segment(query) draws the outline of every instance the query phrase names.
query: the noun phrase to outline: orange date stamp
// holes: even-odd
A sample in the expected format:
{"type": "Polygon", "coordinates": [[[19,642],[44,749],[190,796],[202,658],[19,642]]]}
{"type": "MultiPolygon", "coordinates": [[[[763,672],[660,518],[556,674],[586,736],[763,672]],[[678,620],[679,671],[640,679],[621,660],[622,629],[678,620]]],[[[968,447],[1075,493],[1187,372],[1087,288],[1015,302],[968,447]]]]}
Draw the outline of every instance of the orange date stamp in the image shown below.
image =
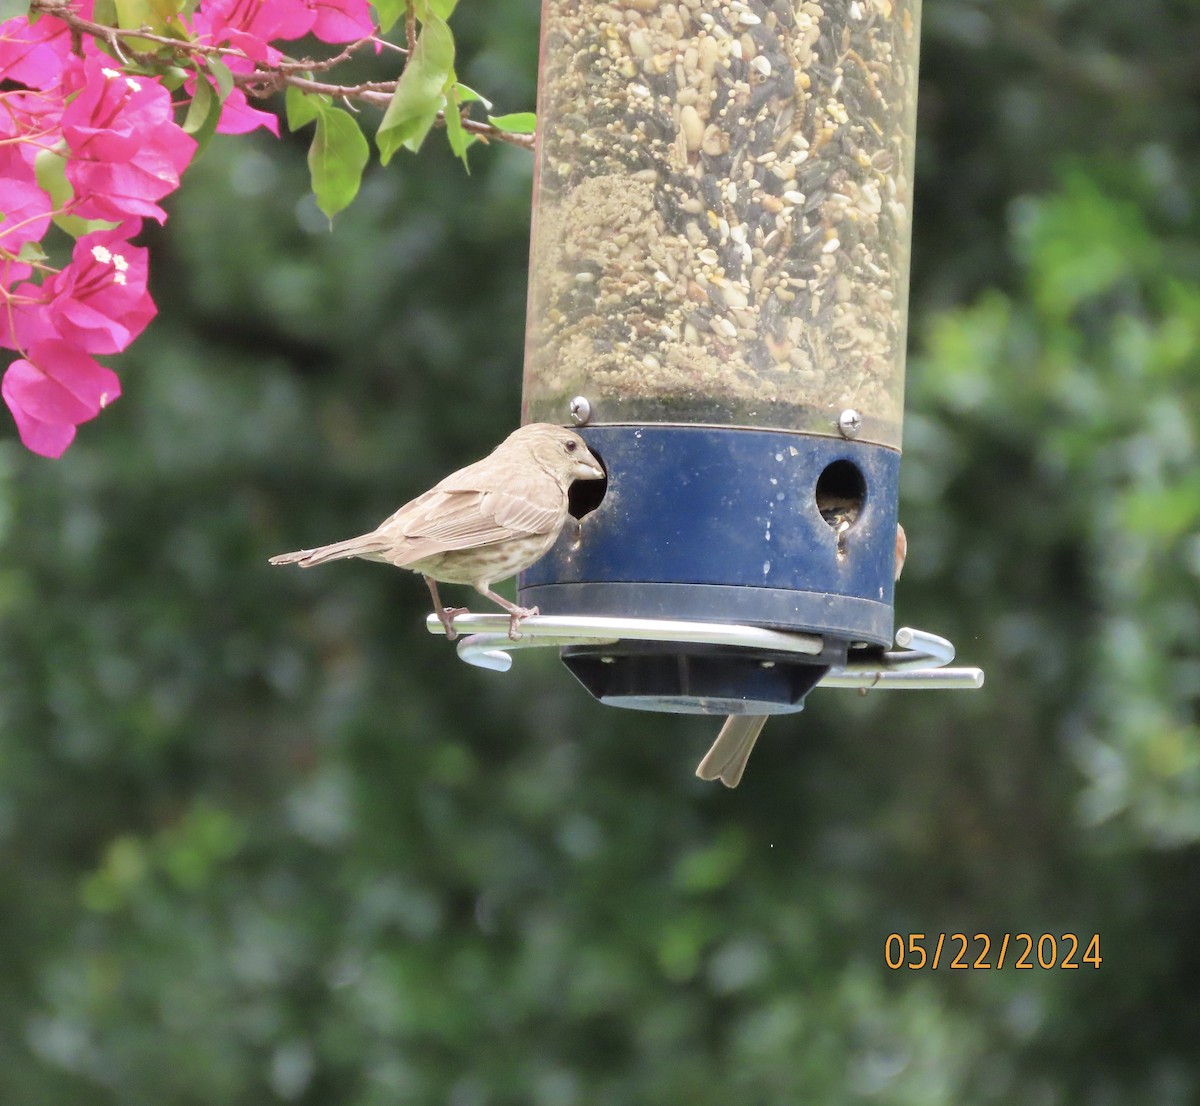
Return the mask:
{"type": "Polygon", "coordinates": [[[1081,936],[1073,933],[1051,934],[1005,933],[996,938],[984,933],[944,933],[928,934],[920,933],[888,933],[884,943],[885,966],[893,970],[936,970],[940,967],[963,970],[1042,969],[1070,970],[1085,967],[1099,969],[1102,962],[1099,933],[1081,936]]]}

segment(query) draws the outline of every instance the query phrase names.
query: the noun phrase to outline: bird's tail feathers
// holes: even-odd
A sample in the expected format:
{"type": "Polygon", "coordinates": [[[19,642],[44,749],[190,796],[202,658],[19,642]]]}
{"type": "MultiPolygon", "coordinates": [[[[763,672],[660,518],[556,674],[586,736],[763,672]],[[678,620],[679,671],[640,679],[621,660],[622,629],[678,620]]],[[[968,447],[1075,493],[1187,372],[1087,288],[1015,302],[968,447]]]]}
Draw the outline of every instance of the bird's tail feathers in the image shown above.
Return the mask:
{"type": "Polygon", "coordinates": [[[296,564],[302,567],[310,567],[332,560],[365,556],[381,551],[388,547],[388,541],[374,534],[367,534],[312,549],[296,551],[271,557],[268,562],[273,565],[296,564]]]}
{"type": "Polygon", "coordinates": [[[711,780],[719,779],[726,787],[735,788],[740,781],[749,757],[768,717],[764,715],[731,715],[727,719],[711,748],[697,767],[696,774],[700,779],[711,780]]]}

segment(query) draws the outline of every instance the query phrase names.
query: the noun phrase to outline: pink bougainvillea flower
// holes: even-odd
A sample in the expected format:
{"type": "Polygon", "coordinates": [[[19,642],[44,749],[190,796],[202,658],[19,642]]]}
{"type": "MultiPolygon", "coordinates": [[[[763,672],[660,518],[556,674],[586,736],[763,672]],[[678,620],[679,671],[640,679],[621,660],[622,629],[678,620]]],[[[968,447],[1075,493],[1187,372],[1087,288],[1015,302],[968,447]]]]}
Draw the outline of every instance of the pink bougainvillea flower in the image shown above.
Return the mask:
{"type": "Polygon", "coordinates": [[[108,161],[128,158],[139,146],[145,133],[152,132],[172,116],[169,94],[154,79],[128,76],[98,57],[81,60],[73,59],[64,70],[64,85],[71,99],[63,111],[61,119],[62,133],[73,156],[85,156],[93,160],[108,161]]]}
{"type": "Polygon", "coordinates": [[[0,249],[9,255],[15,255],[25,243],[41,241],[49,227],[52,205],[49,195],[38,186],[32,165],[22,156],[18,147],[13,145],[0,145],[0,249]]]}
{"type": "Polygon", "coordinates": [[[71,53],[72,44],[69,28],[61,21],[50,16],[44,16],[31,25],[25,17],[17,17],[0,23],[0,71],[5,79],[35,89],[48,89],[58,84],[63,67],[71,53]]]}
{"type": "Polygon", "coordinates": [[[112,66],[111,59],[92,56],[84,59],[72,58],[64,70],[64,89],[72,97],[61,117],[62,132],[73,155],[86,156],[94,160],[115,160],[127,157],[140,146],[155,141],[160,132],[181,130],[174,122],[170,93],[154,77],[128,76],[112,66]]]}
{"type": "Polygon", "coordinates": [[[3,144],[17,152],[32,171],[37,157],[41,151],[63,145],[60,122],[64,103],[64,92],[60,85],[48,91],[31,91],[15,90],[4,93],[0,113],[0,139],[8,140],[3,144]]]}
{"type": "Polygon", "coordinates": [[[313,25],[314,15],[302,0],[210,0],[202,5],[194,17],[192,27],[200,41],[214,45],[227,44],[243,51],[247,57],[257,61],[270,61],[281,56],[268,45],[273,41],[293,40],[307,34],[313,25]]]}
{"type": "Polygon", "coordinates": [[[234,88],[223,103],[221,116],[216,132],[224,134],[238,134],[247,133],[259,127],[265,128],[277,137],[279,136],[279,120],[276,115],[250,106],[245,93],[240,89],[234,88]]]}
{"type": "Polygon", "coordinates": [[[13,415],[23,444],[33,452],[49,457],[59,457],[74,439],[77,425],[94,417],[121,394],[119,380],[113,372],[67,342],[51,339],[34,344],[26,357],[13,362],[4,374],[0,392],[13,415]]]}
{"type": "Polygon", "coordinates": [[[129,216],[151,218],[160,223],[165,222],[167,212],[154,201],[163,197],[178,187],[180,158],[185,166],[196,144],[180,130],[179,137],[186,140],[165,151],[147,149],[139,152],[134,160],[125,165],[102,163],[68,163],[67,175],[75,190],[78,199],[72,210],[76,214],[89,219],[121,220],[129,216]]]}
{"type": "Polygon", "coordinates": [[[28,278],[32,272],[31,266],[23,262],[0,256],[0,347],[15,349],[19,347],[13,332],[17,322],[19,307],[19,300],[14,291],[10,291],[13,285],[28,278]]]}
{"type": "Polygon", "coordinates": [[[27,283],[16,288],[14,311],[16,338],[22,347],[30,347],[39,340],[61,338],[83,352],[98,354],[121,352],[138,337],[157,312],[146,288],[148,251],[124,241],[119,232],[109,231],[87,235],[76,242],[71,263],[39,286],[27,283]]]}
{"type": "MultiPolygon", "coordinates": [[[[157,313],[146,287],[147,250],[129,245],[145,217],[164,222],[166,213],[158,202],[175,190],[198,145],[176,122],[171,94],[156,77],[127,75],[89,34],[74,35],[62,21],[44,13],[33,25],[21,17],[0,23],[0,276],[0,341],[20,354],[4,373],[0,393],[15,419],[22,442],[35,453],[58,458],[76,437],[77,428],[121,394],[117,376],[92,356],[124,351],[157,313]],[[47,185],[69,214],[110,224],[110,229],[79,238],[70,263],[57,273],[38,263],[42,275],[34,279],[34,266],[19,259],[22,249],[41,240],[50,227],[54,201],[37,183],[53,180],[54,173],[64,173],[71,190],[47,185]]],[[[376,32],[368,0],[202,0],[184,28],[193,43],[230,48],[221,60],[237,75],[278,64],[284,57],[275,45],[311,34],[329,44],[354,43],[376,32]]],[[[242,88],[228,92],[217,130],[240,134],[262,126],[279,134],[278,117],[252,107],[242,88]]],[[[90,19],[94,0],[70,0],[75,13],[90,19]]],[[[194,74],[184,87],[194,94],[194,74]]]]}
{"type": "MultiPolygon", "coordinates": [[[[28,279],[32,272],[32,267],[27,263],[0,256],[0,289],[7,289],[17,282],[28,279]]],[[[0,327],[3,326],[2,300],[0,300],[0,327]]]]}
{"type": "Polygon", "coordinates": [[[151,77],[130,77],[105,65],[102,59],[93,57],[82,60],[72,59],[64,73],[66,88],[77,93],[63,112],[62,127],[68,149],[66,175],[77,196],[73,212],[81,217],[122,220],[131,215],[165,221],[166,212],[154,202],[175,190],[196,149],[196,142],[174,122],[169,93],[151,77]]]}
{"type": "MultiPolygon", "coordinates": [[[[244,58],[226,55],[221,59],[235,74],[253,73],[255,61],[274,66],[284,56],[269,43],[296,39],[310,33],[328,43],[352,42],[370,36],[376,29],[366,0],[208,0],[197,12],[191,24],[195,40],[206,45],[225,45],[241,51],[244,58]]],[[[279,119],[271,113],[252,107],[243,91],[235,87],[226,99],[217,131],[225,134],[246,133],[260,127],[279,135],[279,119]]],[[[194,94],[196,77],[192,77],[186,84],[187,91],[194,94]]]]}
{"type": "Polygon", "coordinates": [[[354,42],[375,34],[376,28],[366,0],[308,0],[314,15],[312,33],[324,42],[335,44],[354,42]]]}
{"type": "MultiPolygon", "coordinates": [[[[259,127],[269,130],[278,138],[279,132],[279,119],[274,114],[251,107],[244,91],[236,86],[229,93],[221,108],[221,116],[217,128],[217,133],[228,134],[247,133],[259,127]]],[[[234,74],[252,73],[256,67],[250,59],[227,55],[222,60],[234,74]]],[[[185,90],[194,97],[197,78],[194,73],[185,83],[185,90]]]]}
{"type": "Polygon", "coordinates": [[[367,0],[210,0],[201,6],[193,21],[193,30],[201,40],[213,44],[227,44],[243,51],[247,57],[257,61],[275,61],[280,55],[269,46],[270,42],[295,40],[311,33],[327,43],[347,43],[371,36],[376,30],[367,0]]]}

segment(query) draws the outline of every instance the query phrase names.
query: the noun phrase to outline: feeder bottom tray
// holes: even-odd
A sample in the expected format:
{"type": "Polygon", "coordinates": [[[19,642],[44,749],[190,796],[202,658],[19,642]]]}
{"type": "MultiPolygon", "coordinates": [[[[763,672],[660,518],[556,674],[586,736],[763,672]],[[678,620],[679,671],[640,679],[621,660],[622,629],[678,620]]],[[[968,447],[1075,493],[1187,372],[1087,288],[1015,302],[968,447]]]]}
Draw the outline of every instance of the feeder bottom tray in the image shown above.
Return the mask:
{"type": "Polygon", "coordinates": [[[566,667],[596,699],[605,704],[647,711],[707,714],[768,714],[794,712],[803,709],[804,698],[834,666],[845,665],[846,647],[819,656],[801,658],[789,653],[770,653],[718,646],[681,647],[678,643],[623,641],[611,646],[569,646],[560,653],[566,667]]]}

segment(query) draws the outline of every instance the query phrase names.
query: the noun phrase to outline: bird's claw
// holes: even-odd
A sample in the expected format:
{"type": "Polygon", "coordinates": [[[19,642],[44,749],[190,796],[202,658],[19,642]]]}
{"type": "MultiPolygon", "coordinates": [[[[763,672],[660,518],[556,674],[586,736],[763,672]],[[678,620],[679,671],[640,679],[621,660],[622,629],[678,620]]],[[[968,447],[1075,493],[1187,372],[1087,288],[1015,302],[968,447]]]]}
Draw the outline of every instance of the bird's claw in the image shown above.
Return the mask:
{"type": "Polygon", "coordinates": [[[510,640],[516,641],[520,639],[521,635],[518,628],[521,621],[532,616],[536,616],[540,614],[539,608],[535,606],[530,608],[517,608],[510,610],[510,623],[508,632],[508,636],[510,640]]]}
{"type": "Polygon", "coordinates": [[[452,624],[454,619],[460,615],[470,614],[469,608],[461,607],[456,608],[442,608],[438,613],[438,617],[445,630],[445,636],[447,640],[452,641],[456,639],[458,635],[452,624]]]}

